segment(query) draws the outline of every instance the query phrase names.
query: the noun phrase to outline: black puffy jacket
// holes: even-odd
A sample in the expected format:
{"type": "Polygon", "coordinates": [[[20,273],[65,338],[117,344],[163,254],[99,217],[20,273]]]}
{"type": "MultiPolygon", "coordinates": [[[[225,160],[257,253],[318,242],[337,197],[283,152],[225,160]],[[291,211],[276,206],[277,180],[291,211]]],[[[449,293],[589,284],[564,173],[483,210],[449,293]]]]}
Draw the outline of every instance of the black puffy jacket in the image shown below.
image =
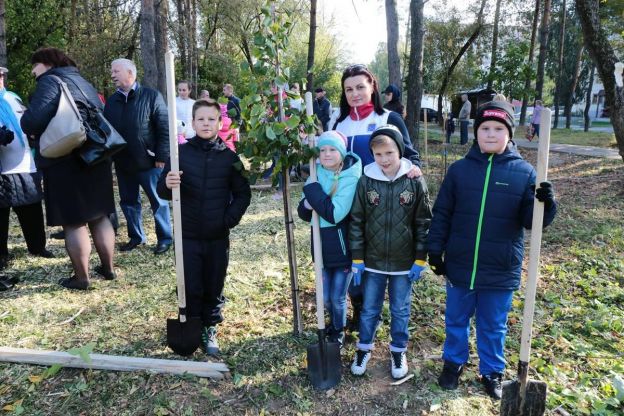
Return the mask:
{"type": "MultiPolygon", "coordinates": [[[[201,139],[196,136],[179,147],[179,167],[182,172],[180,192],[182,221],[182,232],[185,239],[213,240],[226,238],[229,234],[229,230],[238,224],[250,203],[251,197],[249,182],[243,175],[244,168],[238,156],[232,151],[218,137],[215,142],[201,139]]],[[[157,193],[164,199],[172,200],[172,191],[166,187],[165,180],[167,174],[171,169],[170,162],[167,162],[157,184],[157,193]]]]}
{"type": "Polygon", "coordinates": [[[144,171],[153,168],[156,162],[166,162],[169,158],[168,118],[167,107],[161,94],[156,90],[140,85],[137,81],[136,88],[129,92],[127,97],[122,93],[118,91],[108,98],[103,114],[127,142],[126,148],[114,156],[116,169],[121,169],[128,172],[144,171]]]}
{"type": "Polygon", "coordinates": [[[94,87],[81,76],[77,68],[72,66],[53,68],[40,75],[37,79],[36,88],[30,99],[28,108],[24,113],[20,122],[23,132],[29,136],[34,136],[35,159],[37,167],[41,169],[74,157],[73,154],[58,158],[45,158],[39,154],[39,139],[56,113],[60,98],[60,85],[51,75],[55,75],[65,82],[83,118],[87,116],[85,98],[80,89],[85,93],[90,104],[102,109],[102,104],[94,87]]]}

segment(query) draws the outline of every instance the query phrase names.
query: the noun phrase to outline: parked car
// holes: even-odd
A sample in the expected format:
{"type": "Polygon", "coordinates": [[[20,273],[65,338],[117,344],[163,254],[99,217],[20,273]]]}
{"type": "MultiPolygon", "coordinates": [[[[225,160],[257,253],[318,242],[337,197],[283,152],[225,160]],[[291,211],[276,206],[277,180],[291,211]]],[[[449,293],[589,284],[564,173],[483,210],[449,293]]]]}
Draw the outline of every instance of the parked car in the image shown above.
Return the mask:
{"type": "Polygon", "coordinates": [[[427,119],[428,123],[437,123],[438,119],[437,112],[438,111],[430,108],[425,108],[421,107],[420,112],[420,121],[424,121],[424,111],[427,111],[427,119]]]}

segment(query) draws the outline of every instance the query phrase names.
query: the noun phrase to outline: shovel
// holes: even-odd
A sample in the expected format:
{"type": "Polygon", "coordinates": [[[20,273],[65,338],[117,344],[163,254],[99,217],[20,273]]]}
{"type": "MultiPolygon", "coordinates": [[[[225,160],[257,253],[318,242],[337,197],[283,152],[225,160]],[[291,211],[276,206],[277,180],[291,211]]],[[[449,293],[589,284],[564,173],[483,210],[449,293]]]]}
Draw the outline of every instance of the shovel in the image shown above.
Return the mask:
{"type": "MultiPolygon", "coordinates": [[[[528,379],[529,360],[537,283],[539,276],[539,265],[544,207],[543,203],[535,200],[532,223],[527,281],[523,317],[523,322],[517,380],[504,382],[502,388],[501,408],[500,412],[501,416],[535,416],[544,414],[546,403],[547,385],[543,382],[528,379]]],[[[539,141],[536,186],[547,179],[548,160],[551,120],[551,111],[547,109],[542,109],[541,124],[544,128],[539,141]]]]}
{"type": "MultiPolygon", "coordinates": [[[[318,327],[317,333],[318,337],[318,343],[309,345],[307,349],[308,377],[314,388],[322,390],[327,390],[337,385],[341,379],[341,367],[340,350],[338,342],[327,342],[326,337],[324,311],[322,270],[323,266],[319,219],[318,215],[314,210],[312,215],[314,264],[316,288],[316,312],[318,327]]],[[[305,95],[306,114],[312,117],[312,94],[308,91],[305,95]]],[[[315,157],[310,160],[310,174],[312,182],[317,180],[315,157]]],[[[314,135],[309,135],[308,138],[310,147],[314,147],[314,135]]]]}
{"type": "MultiPolygon", "coordinates": [[[[187,317],[182,244],[181,212],[180,199],[180,187],[172,188],[172,193],[174,228],[174,239],[177,292],[179,308],[179,319],[167,319],[167,344],[175,353],[184,356],[192,355],[200,344],[202,325],[202,319],[187,317]]],[[[171,171],[175,172],[179,171],[178,144],[176,135],[177,129],[175,98],[174,60],[172,51],[168,51],[165,55],[167,87],[167,96],[169,115],[169,134],[171,166],[171,171]]]]}

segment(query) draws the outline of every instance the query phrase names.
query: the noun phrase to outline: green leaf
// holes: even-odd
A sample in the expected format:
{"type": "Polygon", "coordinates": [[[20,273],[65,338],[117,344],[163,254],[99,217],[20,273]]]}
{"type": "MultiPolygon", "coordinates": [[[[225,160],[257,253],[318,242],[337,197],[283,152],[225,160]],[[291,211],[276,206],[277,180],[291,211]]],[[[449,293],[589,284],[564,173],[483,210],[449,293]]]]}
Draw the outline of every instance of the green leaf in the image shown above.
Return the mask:
{"type": "Polygon", "coordinates": [[[93,363],[91,359],[90,354],[93,350],[95,343],[91,342],[80,348],[74,348],[70,349],[67,351],[69,354],[79,356],[85,363],[89,364],[93,363]]]}
{"type": "Polygon", "coordinates": [[[267,125],[265,130],[267,138],[271,140],[275,140],[277,137],[271,125],[267,125]]]}
{"type": "Polygon", "coordinates": [[[298,126],[300,122],[300,118],[297,116],[292,115],[289,119],[288,118],[285,122],[288,128],[291,129],[296,129],[298,126]]]}

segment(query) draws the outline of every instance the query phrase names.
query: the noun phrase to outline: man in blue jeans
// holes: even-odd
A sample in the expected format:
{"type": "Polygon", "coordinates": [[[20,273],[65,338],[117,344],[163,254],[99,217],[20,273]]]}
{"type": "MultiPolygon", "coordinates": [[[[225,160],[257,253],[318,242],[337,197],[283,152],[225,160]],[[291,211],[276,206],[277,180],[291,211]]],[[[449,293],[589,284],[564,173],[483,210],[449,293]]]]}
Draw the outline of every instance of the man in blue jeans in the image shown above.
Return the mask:
{"type": "Polygon", "coordinates": [[[465,145],[468,140],[468,129],[470,120],[471,110],[471,103],[468,99],[468,96],[464,93],[461,97],[463,103],[458,117],[460,124],[460,144],[465,145]]]}
{"type": "Polygon", "coordinates": [[[139,84],[136,80],[136,65],[129,59],[117,59],[111,63],[111,76],[117,87],[117,91],[108,99],[105,106],[104,115],[127,142],[127,147],[114,157],[120,197],[120,205],[127,221],[129,241],[120,247],[120,251],[129,251],[146,242],[146,236],[141,222],[142,210],[140,188],[147,194],[154,217],[156,233],[158,241],[154,249],[154,254],[161,254],[167,251],[172,243],[172,234],[168,202],[157,195],[156,185],[161,172],[169,156],[168,121],[167,109],[162,95],[157,91],[139,84]]]}

